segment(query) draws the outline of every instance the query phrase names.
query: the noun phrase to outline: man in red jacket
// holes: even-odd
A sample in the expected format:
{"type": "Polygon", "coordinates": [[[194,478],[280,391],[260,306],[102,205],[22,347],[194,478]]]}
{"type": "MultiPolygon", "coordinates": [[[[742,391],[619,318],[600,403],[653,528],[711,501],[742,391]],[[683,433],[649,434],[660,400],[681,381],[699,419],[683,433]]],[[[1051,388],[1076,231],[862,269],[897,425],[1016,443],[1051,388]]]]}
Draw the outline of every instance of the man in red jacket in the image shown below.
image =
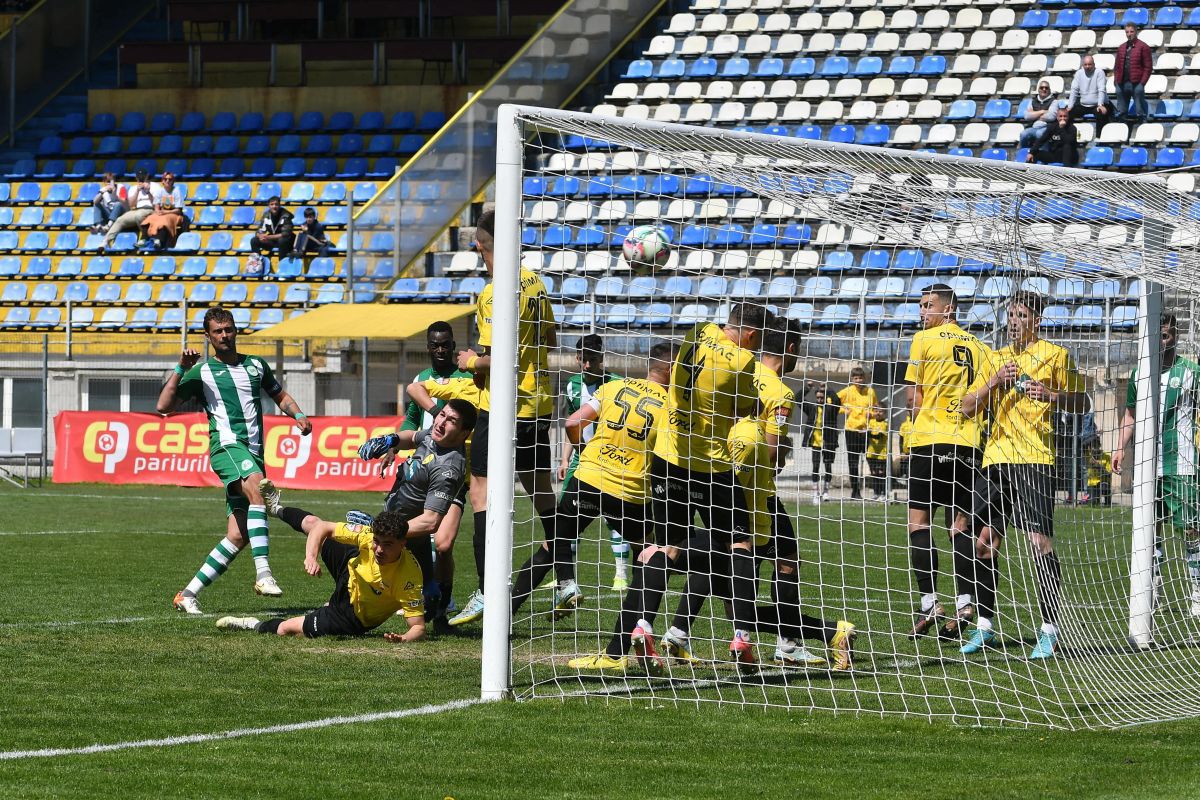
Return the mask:
{"type": "Polygon", "coordinates": [[[1131,123],[1139,123],[1148,119],[1148,109],[1145,97],[1145,85],[1152,73],[1152,55],[1149,46],[1138,38],[1138,27],[1132,23],[1126,23],[1124,27],[1127,40],[1118,47],[1115,58],[1114,71],[1114,81],[1116,92],[1116,104],[1114,110],[1114,119],[1124,118],[1131,123]],[[1134,106],[1133,115],[1129,115],[1129,105],[1131,98],[1134,106]]]}

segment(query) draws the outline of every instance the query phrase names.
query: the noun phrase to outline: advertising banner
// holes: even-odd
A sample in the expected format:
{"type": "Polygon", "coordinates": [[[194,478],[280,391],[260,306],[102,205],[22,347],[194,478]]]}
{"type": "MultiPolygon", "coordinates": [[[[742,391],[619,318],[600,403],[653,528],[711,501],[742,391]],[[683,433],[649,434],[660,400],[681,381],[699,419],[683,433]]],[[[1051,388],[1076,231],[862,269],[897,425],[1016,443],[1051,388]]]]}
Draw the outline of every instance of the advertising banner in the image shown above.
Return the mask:
{"type": "MultiPolygon", "coordinates": [[[[209,427],[204,413],[187,413],[161,417],[155,414],[108,412],[62,412],[55,417],[56,449],[53,478],[58,483],[88,482],[157,484],[187,486],[220,486],[209,465],[209,427]]],[[[267,475],[282,488],[372,491],[388,492],[394,479],[394,465],[383,477],[377,476],[378,463],[359,460],[356,449],[369,438],[396,431],[403,419],[399,417],[309,417],[314,429],[308,437],[301,436],[290,417],[264,416],[264,459],[267,475]]]]}

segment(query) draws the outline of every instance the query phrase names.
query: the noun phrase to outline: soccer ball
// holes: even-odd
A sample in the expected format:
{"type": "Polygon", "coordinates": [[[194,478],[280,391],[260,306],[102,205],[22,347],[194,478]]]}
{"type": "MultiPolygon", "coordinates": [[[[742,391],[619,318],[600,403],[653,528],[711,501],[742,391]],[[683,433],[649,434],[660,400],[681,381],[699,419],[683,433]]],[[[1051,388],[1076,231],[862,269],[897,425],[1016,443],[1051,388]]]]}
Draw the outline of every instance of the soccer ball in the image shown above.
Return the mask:
{"type": "Polygon", "coordinates": [[[653,268],[663,266],[669,259],[671,254],[669,237],[663,229],[653,225],[644,225],[633,228],[625,237],[622,247],[625,259],[633,271],[642,274],[650,273],[653,268]]]}

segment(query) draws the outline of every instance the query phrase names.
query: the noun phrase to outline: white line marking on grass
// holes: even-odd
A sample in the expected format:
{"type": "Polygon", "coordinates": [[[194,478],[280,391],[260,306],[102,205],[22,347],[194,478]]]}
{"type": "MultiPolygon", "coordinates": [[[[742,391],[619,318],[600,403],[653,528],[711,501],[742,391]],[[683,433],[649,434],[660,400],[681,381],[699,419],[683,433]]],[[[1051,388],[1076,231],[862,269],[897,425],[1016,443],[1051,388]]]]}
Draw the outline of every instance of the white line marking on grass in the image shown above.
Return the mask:
{"type": "Polygon", "coordinates": [[[348,716],[329,717],[310,721],[254,728],[244,728],[212,733],[195,734],[155,739],[130,741],[73,748],[52,748],[35,750],[0,751],[0,761],[16,760],[74,755],[87,755],[133,749],[166,747],[264,735],[312,730],[335,726],[401,719],[410,717],[431,715],[466,708],[486,701],[476,698],[385,712],[377,712],[348,716]]]}
{"type": "MultiPolygon", "coordinates": [[[[63,492],[29,493],[17,492],[6,492],[0,491],[0,498],[41,499],[58,499],[65,498],[115,500],[139,500],[160,502],[164,500],[165,495],[146,496],[142,495],[130,495],[118,493],[106,494],[63,492]]],[[[333,505],[344,507],[349,507],[346,500],[331,498],[311,498],[304,500],[303,506],[333,505]]],[[[169,488],[197,488],[201,490],[213,490],[220,487],[165,487],[169,488]]],[[[298,494],[301,490],[284,490],[298,494]]],[[[365,491],[364,494],[374,494],[365,491]]],[[[385,493],[379,492],[380,497],[385,493]]]]}

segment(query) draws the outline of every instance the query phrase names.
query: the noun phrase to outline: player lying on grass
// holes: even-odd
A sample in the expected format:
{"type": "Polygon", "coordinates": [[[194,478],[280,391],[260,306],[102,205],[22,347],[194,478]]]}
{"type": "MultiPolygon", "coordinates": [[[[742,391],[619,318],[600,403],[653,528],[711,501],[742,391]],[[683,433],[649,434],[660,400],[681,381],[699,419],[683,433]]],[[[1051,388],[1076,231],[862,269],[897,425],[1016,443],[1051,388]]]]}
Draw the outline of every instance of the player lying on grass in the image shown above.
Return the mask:
{"type": "Polygon", "coordinates": [[[311,576],[320,576],[322,561],[334,580],[335,588],[327,604],[303,616],[262,620],[252,617],[223,616],[215,623],[221,630],[252,630],[260,633],[313,638],[324,636],[362,636],[381,625],[399,611],[403,612],[408,628],[404,633],[385,632],[384,639],[395,642],[412,642],[424,637],[425,625],[420,566],[406,547],[409,525],[400,513],[385,511],[375,517],[371,527],[330,522],[296,508],[279,508],[279,518],[307,536],[303,569],[311,576]]]}
{"type": "Polygon", "coordinates": [[[578,464],[564,489],[551,528],[552,533],[515,574],[511,599],[514,615],[553,566],[558,582],[554,610],[559,615],[577,606],[582,597],[575,578],[575,561],[571,546],[597,517],[603,517],[633,547],[640,549],[648,540],[649,457],[666,403],[665,387],[670,375],[673,347],[661,342],[650,349],[647,379],[620,379],[603,384],[565,423],[566,435],[578,446],[585,428],[594,426],[596,433],[583,449],[578,464]]]}

